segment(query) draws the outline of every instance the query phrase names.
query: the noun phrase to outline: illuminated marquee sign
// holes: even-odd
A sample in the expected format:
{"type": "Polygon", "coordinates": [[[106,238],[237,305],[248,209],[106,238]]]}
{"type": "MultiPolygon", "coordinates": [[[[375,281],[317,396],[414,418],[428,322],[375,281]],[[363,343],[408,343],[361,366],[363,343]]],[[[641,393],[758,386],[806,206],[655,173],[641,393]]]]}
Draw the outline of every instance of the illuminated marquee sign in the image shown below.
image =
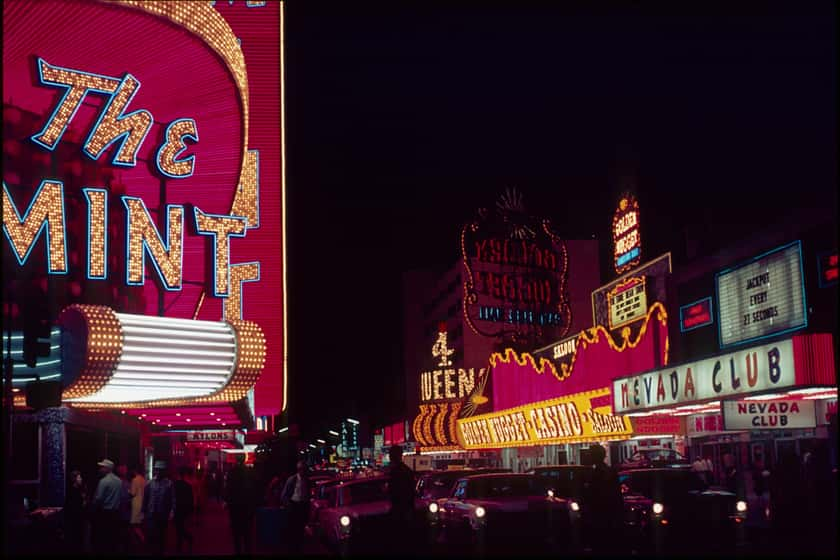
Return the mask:
{"type": "MultiPolygon", "coordinates": [[[[452,368],[450,369],[442,369],[421,373],[421,385],[420,397],[422,402],[436,402],[457,399],[462,399],[471,393],[475,385],[476,373],[474,368],[452,368]]],[[[486,368],[480,368],[479,377],[484,376],[486,368]]]]}
{"type": "Polygon", "coordinates": [[[814,402],[809,400],[773,400],[771,401],[723,401],[722,407],[724,426],[726,430],[758,430],[812,428],[816,426],[816,420],[814,402]]]}
{"type": "Polygon", "coordinates": [[[466,449],[493,447],[507,447],[542,444],[575,443],[608,439],[627,439],[633,434],[629,419],[611,414],[609,406],[592,408],[591,399],[609,394],[609,389],[605,388],[495,412],[457,420],[457,431],[459,442],[466,449]]]}
{"type": "MultiPolygon", "coordinates": [[[[19,0],[3,5],[4,43],[15,47],[3,50],[4,97],[3,240],[23,273],[38,282],[48,275],[61,275],[49,282],[52,299],[47,319],[55,321],[58,311],[72,304],[96,303],[124,313],[211,321],[249,319],[260,325],[270,346],[265,370],[256,385],[253,402],[257,415],[277,415],[285,405],[285,237],[283,66],[283,1],[113,1],[19,0]],[[33,32],[52,20],[51,33],[33,32]]],[[[30,296],[17,291],[18,300],[30,296]]]]}
{"type": "Polygon", "coordinates": [[[233,442],[239,442],[244,444],[244,434],[235,430],[199,430],[197,431],[191,431],[186,433],[186,442],[218,442],[222,441],[233,442]]]}
{"type": "Polygon", "coordinates": [[[613,404],[615,413],[624,413],[654,408],[722,398],[793,386],[796,381],[794,367],[793,343],[790,338],[778,342],[654,371],[613,381],[613,404]]]}
{"type": "Polygon", "coordinates": [[[715,280],[718,304],[720,347],[724,348],[807,327],[807,319],[801,249],[801,243],[797,241],[758,256],[748,262],[716,274],[715,280]]]}
{"type": "Polygon", "coordinates": [[[565,244],[552,232],[549,220],[540,220],[525,214],[519,194],[509,190],[497,206],[497,215],[491,215],[485,211],[478,212],[481,218],[462,227],[460,244],[464,268],[464,316],[469,327],[478,335],[509,340],[526,340],[537,345],[566,336],[571,324],[571,309],[567,292],[568,257],[565,244]]]}
{"type": "Polygon", "coordinates": [[[612,219],[612,235],[614,250],[614,266],[617,274],[622,274],[641,262],[641,240],[639,222],[639,209],[638,202],[632,194],[624,194],[621,199],[612,219]]]}
{"type": "Polygon", "coordinates": [[[714,322],[712,312],[712,302],[711,297],[708,297],[680,307],[680,326],[681,332],[687,332],[705,326],[712,324],[714,322]]]}
{"type": "Polygon", "coordinates": [[[648,309],[644,277],[635,277],[619,284],[612,290],[607,292],[608,305],[610,310],[610,317],[609,326],[611,330],[619,327],[645,317],[648,309]]]}

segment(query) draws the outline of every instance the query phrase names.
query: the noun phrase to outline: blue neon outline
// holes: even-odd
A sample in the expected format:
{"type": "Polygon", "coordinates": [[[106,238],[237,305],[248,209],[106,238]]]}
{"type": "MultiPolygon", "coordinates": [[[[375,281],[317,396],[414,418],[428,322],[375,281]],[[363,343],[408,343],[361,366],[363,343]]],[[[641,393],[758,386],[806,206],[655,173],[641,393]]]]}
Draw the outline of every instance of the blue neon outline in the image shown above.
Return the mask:
{"type": "Polygon", "coordinates": [[[265,0],[253,0],[254,1],[258,1],[262,3],[258,4],[252,4],[250,3],[252,0],[246,0],[246,6],[247,8],[266,7],[267,5],[265,0]]]}
{"type": "Polygon", "coordinates": [[[796,246],[799,252],[799,263],[802,293],[802,299],[804,320],[803,324],[791,327],[787,329],[733,343],[726,345],[722,345],[722,337],[720,315],[720,305],[718,305],[717,313],[718,325],[718,345],[721,350],[737,347],[749,343],[777,337],[789,333],[807,328],[808,324],[808,310],[805,286],[805,279],[803,266],[802,247],[801,240],[797,240],[764,252],[757,256],[716,273],[715,276],[715,296],[720,302],[719,285],[719,277],[753,263],[768,255],[785,250],[791,247],[796,246]]]}
{"type": "Polygon", "coordinates": [[[113,144],[122,138],[119,146],[115,151],[110,163],[113,165],[123,167],[135,167],[137,155],[145,140],[154,125],[154,118],[151,112],[145,109],[139,109],[131,113],[118,115],[114,120],[118,122],[143,112],[147,113],[150,118],[150,123],[139,142],[138,147],[133,156],[132,163],[123,163],[116,161],[116,157],[122,149],[129,136],[134,130],[128,130],[119,134],[103,146],[97,154],[92,154],[88,152],[87,145],[98,128],[104,115],[108,112],[118,93],[129,77],[137,82],[137,86],[125,104],[125,109],[129,106],[141,87],[141,82],[134,76],[127,72],[122,78],[116,91],[112,94],[110,99],[102,110],[96,122],[90,131],[85,141],[82,145],[82,152],[95,162],[113,144]]]}
{"type": "Polygon", "coordinates": [[[60,70],[80,74],[118,81],[119,83],[119,78],[62,67],[51,65],[39,56],[36,63],[38,72],[39,84],[51,87],[61,87],[67,89],[40,132],[30,137],[33,142],[52,152],[60,142],[69,124],[74,118],[76,113],[81,106],[87,93],[91,91],[108,95],[113,95],[113,92],[96,88],[85,88],[85,92],[76,108],[73,111],[67,121],[67,123],[57,136],[54,144],[50,146],[39,140],[37,138],[45,133],[54,119],[57,112],[63,105],[72,87],[71,85],[48,81],[44,79],[42,71],[42,62],[51,69],[60,70]]]}
{"type": "Polygon", "coordinates": [[[195,169],[195,156],[194,154],[183,160],[175,159],[188,148],[183,140],[186,138],[192,138],[195,143],[199,141],[196,123],[194,119],[190,118],[181,118],[173,121],[168,125],[164,134],[164,141],[156,152],[155,161],[156,166],[159,172],[165,176],[175,179],[179,179],[191,177],[194,173],[195,169]],[[175,124],[180,122],[192,122],[195,135],[188,133],[182,134],[179,139],[182,148],[173,155],[173,163],[188,162],[193,162],[189,173],[185,175],[175,175],[165,172],[160,165],[160,157],[163,150],[169,143],[168,139],[169,131],[175,124]]]}
{"type": "Polygon", "coordinates": [[[617,261],[618,266],[622,266],[640,255],[640,247],[637,246],[625,253],[620,256],[617,261]]]}
{"type": "Polygon", "coordinates": [[[833,250],[828,250],[817,253],[817,260],[818,282],[820,288],[824,288],[833,286],[837,284],[839,280],[835,280],[827,282],[823,282],[823,273],[824,269],[822,263],[822,257],[833,254],[837,254],[837,249],[831,249],[833,250]]]}
{"type": "Polygon", "coordinates": [[[88,216],[87,239],[87,254],[86,275],[87,279],[107,279],[108,275],[108,191],[104,188],[88,187],[82,189],[88,201],[88,216]],[[104,193],[105,197],[104,203],[105,207],[104,218],[104,250],[105,254],[103,276],[92,276],[90,270],[91,259],[90,254],[91,249],[90,245],[91,241],[91,200],[89,194],[87,194],[91,191],[104,193]]]}
{"type": "Polygon", "coordinates": [[[683,333],[691,331],[714,323],[714,314],[712,296],[708,296],[679,307],[680,317],[680,332],[683,333]],[[706,300],[709,300],[710,321],[692,327],[687,329],[683,329],[684,308],[690,307],[706,300]]]}
{"type": "Polygon", "coordinates": [[[213,289],[214,297],[227,298],[230,292],[230,260],[226,272],[227,276],[228,294],[222,294],[218,292],[216,282],[216,274],[218,266],[217,257],[218,234],[215,232],[200,230],[198,224],[198,214],[201,213],[204,217],[227,218],[239,219],[245,223],[241,234],[230,233],[226,236],[227,250],[230,259],[230,237],[245,237],[247,233],[247,217],[232,215],[222,215],[205,213],[198,208],[194,206],[194,217],[196,230],[199,235],[211,236],[214,238],[213,247],[213,260],[214,264],[213,271],[213,289]]]}
{"type": "MultiPolygon", "coordinates": [[[[252,264],[257,264],[257,274],[256,278],[250,279],[244,279],[240,281],[240,315],[237,319],[241,320],[244,312],[244,290],[242,290],[242,284],[246,282],[257,282],[261,280],[261,270],[260,261],[253,261],[249,262],[232,264],[231,267],[252,264]]],[[[223,319],[227,319],[224,309],[226,308],[223,304],[222,306],[223,319]]],[[[229,283],[230,286],[230,280],[229,283]]]]}
{"type": "Polygon", "coordinates": [[[167,242],[164,243],[157,228],[142,198],[124,195],[120,198],[126,208],[126,256],[125,281],[128,286],[143,286],[145,282],[145,259],[147,254],[155,267],[164,289],[171,292],[182,290],[183,280],[183,246],[184,228],[183,219],[184,213],[182,205],[171,204],[166,206],[166,217],[165,228],[167,232],[167,242]],[[181,281],[177,287],[170,288],[155,259],[151,252],[145,237],[142,242],[143,254],[141,261],[141,282],[132,284],[129,273],[130,259],[130,221],[131,211],[127,200],[137,200],[141,202],[145,213],[158,239],[168,253],[171,249],[169,235],[169,225],[170,208],[181,208],[182,214],[180,268],[181,272],[181,281]]]}
{"type": "Polygon", "coordinates": [[[67,252],[66,220],[63,187],[62,181],[50,179],[43,179],[31,200],[22,219],[4,180],[2,183],[4,192],[8,199],[19,223],[25,223],[34,204],[39,198],[44,187],[48,182],[57,184],[60,190],[62,219],[61,225],[63,233],[63,255],[66,268],[62,271],[52,271],[51,266],[52,260],[51,256],[50,229],[47,225],[49,218],[44,219],[41,224],[24,256],[20,256],[16,247],[12,241],[6,223],[3,224],[3,231],[9,243],[20,266],[25,264],[38,241],[44,229],[46,230],[47,273],[53,275],[68,275],[69,267],[67,252]]]}

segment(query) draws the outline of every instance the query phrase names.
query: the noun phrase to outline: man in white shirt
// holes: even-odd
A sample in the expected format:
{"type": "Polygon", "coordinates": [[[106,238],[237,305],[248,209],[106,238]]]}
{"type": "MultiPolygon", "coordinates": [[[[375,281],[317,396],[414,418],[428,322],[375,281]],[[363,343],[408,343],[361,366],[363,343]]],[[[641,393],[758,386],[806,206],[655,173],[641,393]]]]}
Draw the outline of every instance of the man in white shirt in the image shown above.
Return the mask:
{"type": "Polygon", "coordinates": [[[114,463],[108,459],[104,459],[97,464],[102,477],[98,482],[93,501],[93,536],[95,552],[102,554],[114,554],[116,550],[116,540],[119,530],[121,496],[122,492],[122,480],[113,473],[114,463]]]}
{"type": "Polygon", "coordinates": [[[297,464],[297,473],[289,477],[286,481],[282,495],[283,504],[289,509],[288,517],[289,535],[289,546],[292,553],[299,552],[301,547],[305,528],[309,516],[310,494],[306,463],[301,459],[297,464]]]}

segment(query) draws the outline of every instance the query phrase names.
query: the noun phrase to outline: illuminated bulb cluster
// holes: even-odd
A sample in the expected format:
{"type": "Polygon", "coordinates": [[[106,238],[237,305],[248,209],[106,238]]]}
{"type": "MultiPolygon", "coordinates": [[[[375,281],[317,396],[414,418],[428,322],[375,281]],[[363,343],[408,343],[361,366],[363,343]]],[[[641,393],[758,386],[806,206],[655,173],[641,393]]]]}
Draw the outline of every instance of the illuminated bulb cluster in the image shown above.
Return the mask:
{"type": "Polygon", "coordinates": [[[38,59],[41,81],[48,84],[62,86],[69,86],[66,94],[41,133],[32,139],[49,149],[53,149],[80,105],[88,90],[96,90],[103,93],[113,94],[120,85],[120,80],[105,76],[101,76],[73,70],[52,66],[42,59],[38,59]]]}
{"type": "Polygon", "coordinates": [[[434,428],[435,440],[438,444],[443,445],[449,444],[444,429],[445,416],[448,407],[446,403],[437,405],[437,406],[434,422],[434,428]]]}
{"type": "Polygon", "coordinates": [[[161,147],[157,155],[157,164],[160,170],[166,175],[173,178],[190,177],[194,171],[194,155],[178,161],[176,157],[186,148],[183,139],[189,137],[198,142],[198,136],[195,121],[191,119],[179,119],[171,123],[166,130],[166,141],[161,147]]]}
{"type": "Polygon", "coordinates": [[[449,437],[449,441],[456,443],[459,441],[457,435],[457,421],[461,407],[462,407],[462,403],[451,403],[450,408],[448,429],[449,437]]]}
{"type": "Polygon", "coordinates": [[[260,267],[258,262],[233,265],[230,268],[230,277],[229,296],[224,301],[224,317],[227,319],[242,319],[242,282],[254,281],[259,279],[260,267]]]}
{"type": "MultiPolygon", "coordinates": [[[[247,74],[244,55],[234,33],[221,15],[208,2],[174,2],[167,0],[118,0],[118,4],[136,8],[169,20],[185,28],[202,39],[224,60],[234,77],[241,96],[243,116],[243,145],[247,147],[249,127],[249,99],[247,74]]],[[[243,165],[247,153],[243,151],[243,165]]]]}
{"type": "Polygon", "coordinates": [[[433,436],[432,429],[432,422],[434,418],[435,405],[426,405],[425,408],[426,408],[423,420],[422,429],[423,434],[424,438],[428,443],[429,445],[433,445],[435,441],[433,436]]]}
{"type": "Polygon", "coordinates": [[[230,214],[236,216],[241,216],[247,218],[247,227],[257,227],[259,224],[259,210],[258,206],[259,194],[259,152],[256,150],[248,150],[239,185],[231,209],[230,214]]]}
{"type": "Polygon", "coordinates": [[[451,360],[449,360],[449,356],[454,353],[454,349],[448,349],[447,342],[447,332],[444,330],[438,333],[438,338],[432,349],[432,353],[434,357],[440,357],[439,366],[448,366],[452,364],[451,360]]]}
{"type": "Polygon", "coordinates": [[[134,165],[139,148],[151,128],[153,121],[152,114],[146,110],[139,110],[127,115],[123,114],[125,110],[141,84],[130,74],[126,74],[116,92],[112,97],[85,145],[84,149],[93,159],[97,159],[105,148],[121,136],[125,137],[114,159],[114,164],[125,165],[134,165]]]}
{"type": "Polygon", "coordinates": [[[120,322],[116,314],[109,307],[84,304],[74,304],[64,309],[57,320],[64,329],[74,328],[81,321],[85,325],[87,334],[87,343],[79,372],[74,382],[62,391],[62,399],[80,398],[96,393],[110,381],[121,359],[123,342],[123,334],[120,322]]]}
{"type": "Polygon", "coordinates": [[[63,197],[63,186],[61,182],[44,180],[33,197],[23,220],[20,215],[4,182],[3,185],[3,224],[5,232],[20,264],[25,262],[46,221],[48,243],[49,273],[67,273],[67,257],[65,237],[65,223],[63,197]]]}
{"type": "Polygon", "coordinates": [[[559,283],[560,303],[557,310],[564,318],[563,329],[558,334],[561,338],[566,336],[571,327],[572,321],[572,315],[571,306],[569,300],[563,296],[566,292],[566,287],[568,279],[568,271],[569,261],[568,252],[564,241],[551,230],[550,220],[545,219],[541,222],[543,230],[559,248],[558,253],[561,258],[561,264],[559,270],[559,283]]]}
{"type": "Polygon", "coordinates": [[[263,369],[266,358],[266,346],[264,334],[257,324],[249,321],[233,320],[226,321],[233,329],[236,335],[237,347],[237,360],[233,375],[228,383],[219,394],[218,397],[226,401],[234,401],[244,397],[257,381],[263,369]]]}
{"type": "Polygon", "coordinates": [[[128,248],[127,281],[128,285],[143,285],[144,278],[145,249],[147,249],[168,290],[177,290],[181,289],[183,248],[183,206],[167,205],[167,223],[168,247],[164,245],[142,199],[130,197],[122,197],[127,209],[128,231],[128,248]]]}
{"type": "Polygon", "coordinates": [[[88,200],[88,278],[107,278],[107,220],[108,214],[106,210],[108,193],[105,189],[85,188],[84,193],[88,200]]]}
{"type": "Polygon", "coordinates": [[[220,297],[227,297],[229,293],[229,256],[230,252],[229,243],[230,236],[244,236],[246,226],[244,218],[229,216],[219,216],[205,214],[196,208],[195,212],[196,228],[199,233],[205,235],[213,235],[215,240],[215,284],[215,296],[220,297]]]}

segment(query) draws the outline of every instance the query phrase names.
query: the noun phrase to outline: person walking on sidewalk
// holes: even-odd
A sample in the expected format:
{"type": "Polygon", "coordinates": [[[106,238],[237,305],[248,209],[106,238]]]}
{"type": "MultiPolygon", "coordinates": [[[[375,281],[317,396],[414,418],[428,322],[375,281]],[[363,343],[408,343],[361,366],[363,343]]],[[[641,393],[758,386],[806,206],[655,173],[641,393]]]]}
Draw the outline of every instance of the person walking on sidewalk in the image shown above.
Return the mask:
{"type": "Polygon", "coordinates": [[[297,463],[297,472],[287,479],[283,489],[282,502],[288,509],[289,547],[291,553],[297,553],[301,550],[306,524],[309,518],[310,498],[310,488],[306,463],[300,459],[297,463]]]}
{"type": "Polygon", "coordinates": [[[167,464],[163,461],[154,461],[154,478],[147,484],[144,492],[143,513],[147,531],[146,539],[151,553],[162,556],[165,550],[168,525],[169,519],[173,516],[174,498],[174,491],[172,482],[167,475],[167,464]]]}
{"type": "Polygon", "coordinates": [[[130,533],[132,545],[137,549],[142,549],[145,544],[145,538],[142,531],[144,491],[146,484],[146,480],[139,468],[135,467],[132,470],[131,485],[130,492],[132,496],[130,524],[131,529],[130,533]]]}
{"type": "Polygon", "coordinates": [[[237,555],[251,553],[251,532],[256,509],[256,485],[251,472],[244,466],[245,454],[237,454],[237,464],[228,475],[225,490],[225,500],[228,510],[235,551],[237,555]]]}
{"type": "Polygon", "coordinates": [[[120,510],[122,491],[122,482],[114,473],[114,463],[108,459],[104,459],[97,464],[102,476],[97,485],[93,501],[93,549],[96,554],[115,555],[120,522],[120,510]]]}
{"type": "Polygon", "coordinates": [[[176,532],[176,550],[179,555],[181,553],[183,541],[187,540],[190,552],[192,551],[193,541],[193,536],[186,530],[186,524],[187,518],[194,512],[194,495],[192,486],[187,478],[189,471],[189,467],[182,467],[179,471],[179,478],[174,484],[175,501],[174,516],[174,521],[176,532]]]}

